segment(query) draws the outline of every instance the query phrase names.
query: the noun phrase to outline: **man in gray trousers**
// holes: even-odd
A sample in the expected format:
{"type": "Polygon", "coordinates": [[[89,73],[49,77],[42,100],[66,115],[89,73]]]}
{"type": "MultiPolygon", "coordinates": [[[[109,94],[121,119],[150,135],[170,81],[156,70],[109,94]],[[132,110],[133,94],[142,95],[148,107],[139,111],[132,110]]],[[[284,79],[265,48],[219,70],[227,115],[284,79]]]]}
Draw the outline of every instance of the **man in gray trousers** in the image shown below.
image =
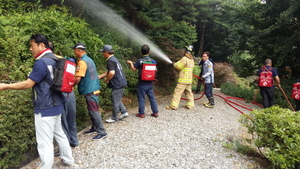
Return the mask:
{"type": "Polygon", "coordinates": [[[105,81],[108,85],[108,87],[112,89],[111,95],[112,97],[112,102],[113,108],[112,113],[112,117],[111,117],[105,121],[108,123],[112,123],[116,122],[120,119],[122,119],[129,116],[128,115],[127,110],[122,102],[122,98],[124,93],[124,90],[127,85],[127,81],[124,72],[120,63],[116,57],[114,56],[114,52],[112,46],[110,45],[105,45],[104,44],[103,49],[100,50],[107,61],[107,71],[104,73],[98,76],[99,79],[106,77],[105,81]],[[120,111],[121,113],[120,117],[117,116],[120,111]]]}

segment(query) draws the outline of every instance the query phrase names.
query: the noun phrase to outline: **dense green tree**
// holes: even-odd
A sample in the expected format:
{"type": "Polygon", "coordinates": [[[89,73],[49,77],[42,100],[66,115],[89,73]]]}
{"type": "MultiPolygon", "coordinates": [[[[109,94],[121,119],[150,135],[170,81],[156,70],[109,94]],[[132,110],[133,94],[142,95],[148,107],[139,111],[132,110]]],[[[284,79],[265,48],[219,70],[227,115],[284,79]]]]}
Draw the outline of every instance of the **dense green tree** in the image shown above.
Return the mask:
{"type": "Polygon", "coordinates": [[[222,12],[225,19],[219,18],[218,23],[228,30],[230,32],[227,38],[225,38],[224,42],[230,45],[231,50],[235,53],[240,54],[248,50],[250,55],[254,55],[257,63],[257,67],[262,64],[264,59],[271,58],[275,67],[279,68],[281,70],[286,66],[290,66],[297,73],[300,69],[300,62],[298,58],[300,53],[299,45],[300,39],[300,35],[299,31],[300,25],[299,21],[300,5],[298,0],[290,0],[286,1],[280,0],[271,0],[264,3],[257,1],[240,0],[238,1],[224,1],[221,5],[222,12]]]}
{"type": "Polygon", "coordinates": [[[177,20],[173,19],[171,12],[175,8],[169,7],[172,3],[168,1],[161,1],[153,0],[145,1],[116,0],[112,1],[104,1],[105,3],[118,13],[132,25],[140,30],[144,33],[148,35],[149,38],[157,43],[161,41],[161,39],[169,39],[172,46],[176,48],[181,48],[196,41],[196,28],[192,24],[185,20],[177,20]],[[123,3],[125,5],[119,5],[123,3]]]}
{"type": "MultiPolygon", "coordinates": [[[[296,70],[300,70],[300,65],[297,58],[299,55],[299,2],[296,0],[267,0],[262,2],[258,0],[193,0],[181,1],[177,0],[173,1],[144,0],[140,1],[128,0],[104,0],[103,2],[119,14],[131,24],[140,30],[157,43],[165,42],[160,45],[167,53],[171,53],[172,48],[182,48],[183,45],[194,43],[195,49],[198,56],[205,50],[211,51],[216,61],[220,60],[225,61],[228,56],[233,54],[238,55],[247,51],[254,56],[258,63],[262,62],[267,57],[273,59],[275,64],[280,67],[289,66],[296,70]],[[167,46],[165,41],[169,43],[167,46]]],[[[95,31],[101,36],[105,36],[109,34],[119,46],[127,46],[134,49],[137,48],[128,37],[124,36],[113,30],[106,28],[110,26],[99,22],[89,11],[85,12],[85,5],[74,7],[74,1],[68,0],[46,0],[44,4],[64,4],[68,6],[73,6],[73,10],[76,16],[89,16],[87,21],[95,27],[95,31]]],[[[133,50],[136,55],[138,51],[133,50]]]]}
{"type": "Polygon", "coordinates": [[[255,41],[250,44],[250,48],[259,60],[263,60],[268,57],[272,59],[278,67],[290,66],[291,67],[298,72],[300,69],[300,63],[299,59],[300,53],[300,46],[299,48],[300,40],[300,4],[298,0],[289,0],[285,1],[279,0],[271,0],[266,2],[266,4],[261,4],[261,14],[255,19],[253,24],[255,29],[260,32],[251,38],[255,41]]]}

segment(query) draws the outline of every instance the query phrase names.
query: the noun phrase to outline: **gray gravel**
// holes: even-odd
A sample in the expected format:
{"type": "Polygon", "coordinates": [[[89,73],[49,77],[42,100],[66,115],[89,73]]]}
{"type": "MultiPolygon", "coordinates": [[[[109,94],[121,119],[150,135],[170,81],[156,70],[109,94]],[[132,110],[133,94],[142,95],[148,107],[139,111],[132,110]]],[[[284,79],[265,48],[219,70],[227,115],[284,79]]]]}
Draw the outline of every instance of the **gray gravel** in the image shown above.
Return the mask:
{"type": "MultiPolygon", "coordinates": [[[[171,102],[171,96],[168,96],[158,99],[159,117],[157,118],[150,116],[151,112],[149,102],[146,107],[146,117],[142,119],[135,116],[139,107],[129,109],[130,116],[123,120],[112,124],[104,124],[108,134],[108,138],[95,141],[91,139],[94,134],[83,134],[82,130],[78,135],[80,142],[79,146],[73,149],[73,154],[76,164],[72,168],[84,169],[89,168],[113,168],[118,169],[122,168],[126,169],[139,168],[184,168],[207,169],[224,169],[263,168],[246,156],[225,148],[222,145],[226,142],[229,137],[239,138],[244,134],[241,125],[237,120],[241,114],[224,102],[221,98],[215,97],[216,106],[213,108],[205,108],[202,103],[207,102],[205,97],[195,102],[195,110],[188,110],[181,106],[177,111],[164,109],[171,102]]],[[[35,168],[39,166],[41,160],[37,159],[22,168],[24,169],[35,168]]],[[[65,168],[56,164],[52,168],[65,168]]],[[[55,164],[61,159],[55,158],[55,164]]],[[[185,102],[183,99],[180,104],[183,106],[185,102]]]]}

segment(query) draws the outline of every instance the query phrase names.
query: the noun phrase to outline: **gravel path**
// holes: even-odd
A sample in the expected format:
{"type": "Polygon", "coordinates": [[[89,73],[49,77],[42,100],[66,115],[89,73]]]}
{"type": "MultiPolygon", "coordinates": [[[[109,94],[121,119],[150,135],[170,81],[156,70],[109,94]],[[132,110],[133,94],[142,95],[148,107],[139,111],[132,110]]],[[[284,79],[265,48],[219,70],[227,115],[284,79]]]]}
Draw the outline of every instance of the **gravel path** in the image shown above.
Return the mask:
{"type": "MultiPolygon", "coordinates": [[[[94,134],[83,134],[83,131],[78,133],[80,142],[79,146],[73,149],[73,154],[76,164],[73,168],[84,169],[104,168],[125,169],[142,168],[154,168],[158,169],[169,168],[184,168],[207,169],[234,169],[263,168],[246,156],[227,149],[222,146],[226,141],[228,137],[240,138],[242,134],[241,124],[236,120],[240,118],[240,113],[228,105],[220,97],[215,97],[216,106],[213,109],[204,107],[202,103],[207,102],[206,98],[195,101],[195,110],[188,110],[182,107],[175,111],[164,109],[171,102],[171,96],[167,96],[162,98],[158,99],[160,113],[158,119],[150,116],[151,112],[149,102],[146,106],[146,117],[143,119],[133,116],[137,113],[138,107],[128,109],[130,116],[123,120],[112,124],[104,124],[108,134],[108,138],[95,141],[91,139],[94,134]]],[[[40,162],[39,159],[36,159],[21,169],[37,168],[40,162]]],[[[64,168],[55,163],[53,168],[64,168]]],[[[55,158],[55,162],[59,162],[60,158],[55,158]]],[[[186,102],[181,100],[181,106],[186,102]]],[[[199,97],[201,95],[194,95],[199,97]]]]}

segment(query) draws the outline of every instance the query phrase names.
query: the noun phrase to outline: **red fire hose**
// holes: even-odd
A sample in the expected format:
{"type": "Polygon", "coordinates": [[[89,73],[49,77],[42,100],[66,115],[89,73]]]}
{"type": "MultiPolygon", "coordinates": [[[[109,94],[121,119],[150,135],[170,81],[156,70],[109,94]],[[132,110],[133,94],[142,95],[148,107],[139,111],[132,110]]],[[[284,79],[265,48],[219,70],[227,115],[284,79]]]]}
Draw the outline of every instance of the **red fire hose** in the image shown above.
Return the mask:
{"type": "Polygon", "coordinates": [[[295,111],[295,110],[289,100],[287,96],[286,95],[286,94],[283,89],[282,89],[280,85],[276,86],[279,88],[284,95],[285,98],[292,110],[295,111]]]}
{"type": "MultiPolygon", "coordinates": [[[[252,120],[252,118],[246,114],[241,110],[241,108],[247,110],[252,111],[254,110],[248,107],[250,105],[246,105],[246,104],[239,101],[246,101],[246,99],[242,99],[242,98],[228,96],[224,94],[219,91],[221,93],[219,94],[213,94],[221,98],[229,105],[239,112],[244,115],[251,120],[252,120]],[[232,101],[233,100],[235,101],[232,101]]],[[[292,110],[295,111],[288,98],[285,93],[281,87],[282,86],[278,86],[278,87],[284,95],[292,110]]],[[[264,107],[260,104],[255,102],[256,100],[256,94],[258,93],[255,93],[254,101],[251,101],[250,103],[260,107],[264,107]]],[[[194,99],[195,101],[200,99],[204,96],[204,92],[202,92],[200,97],[194,99]]],[[[201,78],[193,74],[194,78],[195,77],[199,79],[201,78]]],[[[187,100],[186,98],[182,98],[180,99],[187,100]]],[[[217,87],[215,86],[214,86],[215,88],[217,87]]],[[[204,87],[205,89],[205,86],[204,87]]]]}

